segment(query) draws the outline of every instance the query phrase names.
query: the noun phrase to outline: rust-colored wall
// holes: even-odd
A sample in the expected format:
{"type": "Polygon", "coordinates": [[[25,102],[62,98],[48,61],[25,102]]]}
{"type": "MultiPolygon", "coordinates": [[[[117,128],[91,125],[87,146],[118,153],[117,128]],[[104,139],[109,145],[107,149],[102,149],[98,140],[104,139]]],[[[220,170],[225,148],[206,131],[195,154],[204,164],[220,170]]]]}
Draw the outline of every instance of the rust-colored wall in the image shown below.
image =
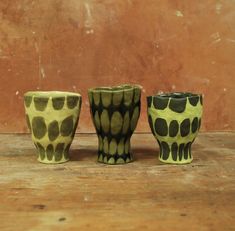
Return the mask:
{"type": "Polygon", "coordinates": [[[203,130],[235,130],[235,124],[235,13],[235,2],[228,0],[215,1],[209,0],[190,1],[186,0],[60,0],[5,0],[0,2],[0,132],[26,132],[22,97],[24,92],[30,90],[60,90],[79,91],[83,96],[83,104],[79,127],[79,132],[89,132],[94,131],[90,119],[87,95],[87,88],[99,85],[110,85],[124,83],[138,83],[143,86],[142,105],[142,115],[139,122],[138,131],[150,131],[146,119],[146,96],[161,91],[187,91],[202,92],[205,96],[204,107],[203,130]]]}

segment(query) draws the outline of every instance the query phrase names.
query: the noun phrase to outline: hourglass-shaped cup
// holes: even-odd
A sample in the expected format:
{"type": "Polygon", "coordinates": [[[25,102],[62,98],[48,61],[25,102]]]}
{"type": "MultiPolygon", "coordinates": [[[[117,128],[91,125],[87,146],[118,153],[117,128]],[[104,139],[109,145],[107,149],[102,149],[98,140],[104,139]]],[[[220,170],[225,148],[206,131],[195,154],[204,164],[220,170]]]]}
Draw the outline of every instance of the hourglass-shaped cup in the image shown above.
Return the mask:
{"type": "Polygon", "coordinates": [[[159,94],[157,95],[147,97],[148,111],[148,119],[151,130],[157,141],[160,147],[160,153],[159,157],[160,161],[165,163],[182,164],[190,163],[193,159],[191,151],[191,147],[198,133],[201,124],[202,110],[202,94],[184,93],[176,92],[174,93],[159,94]]]}
{"type": "Polygon", "coordinates": [[[137,85],[124,85],[116,87],[102,87],[89,89],[88,93],[89,97],[91,112],[92,119],[97,133],[99,142],[98,149],[98,161],[103,163],[110,164],[122,164],[127,163],[132,161],[133,159],[130,146],[130,140],[133,133],[136,127],[139,117],[140,113],[140,109],[141,87],[137,85]]]}
{"type": "Polygon", "coordinates": [[[74,137],[78,122],[80,112],[81,104],[81,95],[76,93],[55,91],[33,91],[25,93],[24,97],[24,101],[26,116],[26,120],[29,128],[31,132],[31,136],[34,143],[36,147],[38,154],[38,161],[44,163],[61,163],[65,162],[69,160],[68,154],[72,141],[74,137]]]}

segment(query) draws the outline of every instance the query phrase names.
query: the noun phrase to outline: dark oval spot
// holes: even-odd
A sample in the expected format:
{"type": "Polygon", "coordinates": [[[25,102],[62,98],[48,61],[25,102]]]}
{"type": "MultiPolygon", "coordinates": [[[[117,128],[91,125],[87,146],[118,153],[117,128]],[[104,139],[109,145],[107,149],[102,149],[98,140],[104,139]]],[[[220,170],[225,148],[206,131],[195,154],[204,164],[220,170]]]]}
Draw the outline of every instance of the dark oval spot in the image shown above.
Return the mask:
{"type": "Polygon", "coordinates": [[[70,116],[68,117],[62,121],[61,128],[60,127],[61,135],[64,136],[68,136],[72,134],[73,130],[74,123],[73,122],[73,116],[70,116]]]}
{"type": "Polygon", "coordinates": [[[187,160],[188,159],[189,151],[190,143],[187,143],[184,148],[184,159],[187,160]]]}
{"type": "Polygon", "coordinates": [[[172,120],[169,126],[169,136],[171,137],[175,137],[177,134],[179,129],[179,125],[177,121],[176,120],[172,120]]]}
{"type": "Polygon", "coordinates": [[[58,143],[55,149],[55,161],[60,161],[62,158],[63,153],[64,149],[64,143],[58,143]]]}
{"type": "Polygon", "coordinates": [[[77,96],[67,96],[67,105],[69,109],[72,109],[76,107],[78,103],[79,97],[77,96]]]}
{"type": "Polygon", "coordinates": [[[54,155],[54,149],[52,144],[49,144],[46,149],[47,158],[50,162],[51,161],[54,155]]]}
{"type": "Polygon", "coordinates": [[[48,98],[38,97],[34,97],[34,103],[36,110],[40,111],[44,111],[47,106],[48,100],[48,98]]]}
{"type": "Polygon", "coordinates": [[[148,115],[148,120],[152,133],[155,134],[153,126],[153,123],[151,115],[148,115]]]}
{"type": "Polygon", "coordinates": [[[55,97],[57,98],[52,98],[52,104],[54,109],[57,110],[61,110],[62,109],[64,105],[65,97],[55,97]]]}
{"type": "Polygon", "coordinates": [[[188,151],[190,159],[192,158],[191,153],[191,148],[192,142],[189,142],[189,146],[188,151]]]}
{"type": "Polygon", "coordinates": [[[64,155],[65,159],[68,159],[69,155],[69,148],[70,150],[71,143],[70,143],[65,147],[64,151],[64,155]]]}
{"type": "Polygon", "coordinates": [[[74,138],[78,124],[79,120],[79,119],[77,116],[73,129],[72,134],[72,138],[74,138]]]}
{"type": "Polygon", "coordinates": [[[181,124],[180,127],[180,132],[182,137],[183,137],[187,136],[190,132],[190,120],[188,119],[184,119],[181,124]]]}
{"type": "Polygon", "coordinates": [[[203,98],[201,94],[200,97],[200,104],[203,105],[203,98]]]}
{"type": "Polygon", "coordinates": [[[25,96],[24,99],[25,105],[26,107],[30,107],[32,100],[32,96],[25,96]]]}
{"type": "Polygon", "coordinates": [[[162,158],[163,160],[167,160],[169,156],[170,150],[170,149],[167,143],[163,141],[162,143],[161,141],[162,154],[162,158]]]}
{"type": "Polygon", "coordinates": [[[153,97],[153,104],[156,109],[163,110],[167,107],[169,99],[170,98],[163,98],[153,97]]]}
{"type": "Polygon", "coordinates": [[[163,136],[167,136],[168,132],[168,128],[166,120],[161,118],[157,118],[155,121],[155,130],[158,135],[163,136]]]}
{"type": "Polygon", "coordinates": [[[29,129],[31,131],[30,119],[29,118],[28,114],[26,114],[26,122],[29,129]]]}
{"type": "Polygon", "coordinates": [[[198,124],[198,131],[200,129],[201,125],[201,119],[200,117],[198,124]]]}
{"type": "Polygon", "coordinates": [[[183,160],[182,159],[184,147],[184,143],[181,143],[179,146],[179,161],[183,160]]]}
{"type": "Polygon", "coordinates": [[[54,141],[59,135],[59,125],[57,121],[54,121],[50,123],[48,127],[48,136],[50,140],[50,141],[54,141]]]}
{"type": "Polygon", "coordinates": [[[44,160],[45,156],[45,150],[43,146],[38,142],[37,141],[37,146],[39,153],[41,161],[42,160],[44,160]]]}
{"type": "Polygon", "coordinates": [[[45,136],[45,135],[47,131],[47,129],[45,121],[43,117],[37,116],[38,117],[34,117],[32,121],[32,128],[34,136],[38,139],[40,139],[45,136]]]}
{"type": "Polygon", "coordinates": [[[199,118],[195,117],[192,122],[192,128],[191,126],[192,133],[195,133],[197,131],[198,127],[198,119],[199,118]]]}
{"type": "Polygon", "coordinates": [[[148,96],[150,97],[147,97],[147,106],[150,108],[152,104],[152,96],[148,96]]]}
{"type": "Polygon", "coordinates": [[[177,99],[173,98],[170,100],[169,107],[170,109],[175,112],[180,113],[184,112],[186,106],[186,102],[187,102],[186,98],[182,99],[177,99]]]}
{"type": "Polygon", "coordinates": [[[159,153],[161,159],[162,157],[162,149],[161,144],[159,140],[157,140],[157,141],[159,145],[159,153]]]}
{"type": "Polygon", "coordinates": [[[175,161],[177,161],[178,145],[176,142],[175,142],[174,142],[171,147],[172,160],[173,159],[175,161]]]}
{"type": "Polygon", "coordinates": [[[196,106],[199,100],[199,96],[191,96],[193,97],[188,97],[189,101],[192,106],[196,106]]]}

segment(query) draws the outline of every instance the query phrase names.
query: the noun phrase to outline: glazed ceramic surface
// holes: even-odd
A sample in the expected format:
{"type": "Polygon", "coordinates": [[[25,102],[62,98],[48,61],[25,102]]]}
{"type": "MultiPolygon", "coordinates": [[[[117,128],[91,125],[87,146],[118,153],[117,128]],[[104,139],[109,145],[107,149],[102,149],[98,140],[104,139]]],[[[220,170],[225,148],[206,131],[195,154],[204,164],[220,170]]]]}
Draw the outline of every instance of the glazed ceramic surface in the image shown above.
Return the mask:
{"type": "Polygon", "coordinates": [[[26,114],[26,120],[29,128],[31,132],[32,139],[37,149],[38,153],[38,161],[44,163],[61,163],[65,162],[69,160],[68,154],[70,146],[74,137],[79,117],[81,105],[81,98],[80,94],[72,93],[68,92],[50,91],[46,92],[40,91],[36,91],[32,92],[27,92],[24,96],[24,102],[26,114]]]}
{"type": "Polygon", "coordinates": [[[131,152],[130,143],[130,139],[137,125],[140,113],[140,106],[141,90],[140,86],[134,85],[124,85],[116,87],[105,87],[89,89],[88,92],[91,110],[91,114],[93,121],[98,137],[99,142],[98,149],[98,161],[103,163],[110,164],[122,164],[127,163],[132,161],[133,159],[131,152]]]}
{"type": "Polygon", "coordinates": [[[167,163],[180,164],[190,163],[193,159],[191,151],[191,146],[195,139],[198,133],[201,123],[202,109],[202,95],[189,93],[170,93],[168,94],[161,94],[147,97],[148,111],[148,118],[151,130],[158,142],[160,147],[160,153],[159,157],[160,161],[167,163]]]}

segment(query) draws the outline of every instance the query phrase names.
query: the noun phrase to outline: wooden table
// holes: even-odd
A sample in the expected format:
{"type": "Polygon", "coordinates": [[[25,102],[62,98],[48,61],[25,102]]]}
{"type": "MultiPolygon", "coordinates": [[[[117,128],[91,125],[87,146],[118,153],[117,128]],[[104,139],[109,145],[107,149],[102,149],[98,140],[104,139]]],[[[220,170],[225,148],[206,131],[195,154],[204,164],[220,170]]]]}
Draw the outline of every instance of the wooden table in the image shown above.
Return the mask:
{"type": "Polygon", "coordinates": [[[35,150],[30,139],[29,135],[0,135],[0,230],[32,231],[43,230],[81,230],[103,231],[110,230],[138,230],[181,231],[218,230],[222,231],[229,230],[235,230],[235,133],[208,133],[199,135],[193,147],[194,160],[192,164],[182,166],[161,164],[157,159],[158,147],[152,135],[148,134],[137,134],[133,136],[132,143],[133,150],[136,161],[130,164],[120,166],[110,166],[96,163],[96,152],[97,140],[95,135],[79,135],[75,137],[71,152],[71,161],[64,164],[54,165],[47,165],[36,162],[35,150]]]}

